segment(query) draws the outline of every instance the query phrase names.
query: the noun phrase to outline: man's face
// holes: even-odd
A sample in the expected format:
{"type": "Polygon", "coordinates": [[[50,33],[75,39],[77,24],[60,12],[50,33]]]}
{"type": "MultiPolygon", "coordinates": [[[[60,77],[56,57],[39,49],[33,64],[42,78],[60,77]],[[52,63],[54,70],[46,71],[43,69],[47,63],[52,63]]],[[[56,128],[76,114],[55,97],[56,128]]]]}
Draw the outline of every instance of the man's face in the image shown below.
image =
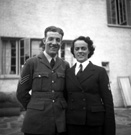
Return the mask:
{"type": "Polygon", "coordinates": [[[81,40],[77,40],[74,44],[74,55],[78,62],[82,63],[83,62],[87,60],[88,58],[89,51],[88,46],[88,45],[85,41],[81,40]]]}
{"type": "Polygon", "coordinates": [[[47,33],[44,41],[45,47],[45,49],[46,53],[52,57],[53,57],[57,54],[59,49],[61,45],[62,37],[62,35],[57,32],[54,32],[50,31],[48,32],[47,33]]]}

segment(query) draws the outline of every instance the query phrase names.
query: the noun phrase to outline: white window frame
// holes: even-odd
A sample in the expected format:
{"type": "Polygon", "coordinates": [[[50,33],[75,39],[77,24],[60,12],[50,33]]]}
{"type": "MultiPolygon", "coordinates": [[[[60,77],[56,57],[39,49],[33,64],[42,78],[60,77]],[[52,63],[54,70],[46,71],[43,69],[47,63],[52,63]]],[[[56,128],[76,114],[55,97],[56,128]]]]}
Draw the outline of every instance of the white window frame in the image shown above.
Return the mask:
{"type": "MultiPolygon", "coordinates": [[[[32,39],[29,39],[29,38],[11,38],[11,37],[2,37],[0,41],[0,48],[1,50],[0,51],[1,51],[1,54],[0,54],[0,78],[19,78],[19,76],[21,71],[21,69],[27,58],[26,58],[26,54],[29,54],[29,57],[35,57],[33,56],[33,51],[35,53],[36,52],[35,56],[36,55],[39,54],[42,50],[41,48],[42,48],[41,41],[43,40],[39,38],[32,38],[32,39]],[[8,51],[10,52],[10,54],[8,54],[9,55],[8,57],[8,62],[6,61],[7,58],[6,57],[7,55],[6,56],[7,48],[6,48],[7,42],[10,42],[10,40],[16,41],[16,45],[15,46],[16,46],[16,73],[14,74],[13,73],[11,74],[11,73],[7,74],[6,69],[4,69],[6,66],[7,64],[10,65],[10,67],[9,68],[11,68],[11,65],[8,62],[11,62],[11,58],[10,58],[10,55],[11,55],[11,49],[9,48],[8,51]],[[24,56],[24,62],[21,63],[21,59],[20,59],[21,58],[21,51],[20,50],[21,49],[21,42],[23,42],[24,45],[24,55],[23,56],[24,56]],[[3,44],[3,41],[5,41],[5,44],[3,44]],[[8,63],[6,64],[6,62],[8,63]],[[4,51],[6,51],[4,52],[4,51]],[[36,49],[36,50],[35,49],[36,49]],[[5,71],[4,71],[5,70],[5,71]]],[[[63,43],[64,46],[60,49],[60,52],[59,52],[59,57],[61,57],[61,58],[66,60],[66,58],[65,58],[65,52],[67,48],[66,48],[67,46],[70,47],[71,46],[71,42],[73,42],[71,40],[64,40],[63,43]]],[[[9,43],[9,46],[11,46],[11,44],[9,43]]],[[[70,57],[72,57],[72,55],[70,57]]],[[[72,60],[72,58],[70,58],[72,60]]]]}
{"type": "MultiPolygon", "coordinates": [[[[5,37],[1,37],[0,47],[1,51],[0,58],[1,59],[0,62],[0,78],[19,78],[19,74],[20,76],[21,69],[25,62],[28,56],[29,59],[29,57],[33,57],[32,55],[33,47],[32,49],[33,41],[34,41],[38,42],[38,50],[40,46],[39,47],[39,41],[40,43],[41,39],[33,38],[32,39],[28,38],[19,38],[5,37]],[[5,60],[7,59],[6,56],[7,49],[6,46],[9,41],[9,46],[11,47],[11,42],[10,42],[11,40],[16,41],[16,72],[15,74],[11,73],[13,74],[7,72],[6,69],[4,69],[6,66],[8,64],[9,66],[8,62],[5,60]],[[21,44],[23,41],[24,49],[24,53],[22,50],[23,55],[22,53],[23,56],[22,56],[24,60],[21,64],[21,44]],[[8,63],[7,64],[6,64],[6,61],[8,63]],[[2,43],[6,42],[5,43],[5,44],[2,43]]],[[[8,51],[10,52],[9,60],[11,63],[11,57],[10,59],[11,53],[11,48],[8,51]]],[[[8,68],[11,68],[11,64],[10,67],[8,68]]]]}
{"type": "Polygon", "coordinates": [[[19,38],[3,37],[1,39],[1,52],[0,56],[1,55],[0,59],[1,57],[0,63],[1,67],[0,65],[0,72],[1,70],[0,74],[0,78],[11,78],[9,77],[13,78],[12,77],[14,78],[19,76],[19,70],[17,64],[18,66],[18,58],[19,52],[18,54],[19,44],[19,38]],[[11,42],[14,41],[15,41],[15,45],[16,51],[14,53],[16,54],[15,57],[16,58],[15,63],[16,67],[15,72],[14,74],[13,71],[11,71],[11,52],[12,54],[11,49],[11,42]],[[8,45],[9,49],[7,49],[7,43],[9,46],[8,45]],[[7,59],[10,61],[6,61],[7,59]],[[6,69],[9,68],[9,70],[6,69]],[[8,63],[9,62],[10,62],[10,64],[8,63]],[[8,54],[8,58],[7,57],[8,54]],[[8,51],[10,52],[7,52],[8,51]]]}
{"type": "MultiPolygon", "coordinates": [[[[21,66],[21,62],[20,62],[21,61],[20,58],[21,58],[21,52],[20,52],[20,49],[21,49],[20,43],[22,40],[24,43],[23,43],[25,47],[25,45],[27,45],[25,40],[21,38],[3,37],[1,38],[1,48],[2,50],[0,55],[1,55],[1,61],[0,61],[1,63],[0,63],[1,66],[0,68],[2,69],[0,71],[2,72],[0,73],[0,78],[18,78],[20,74],[22,66],[21,66]],[[10,67],[8,67],[9,66],[8,62],[6,60],[7,58],[6,58],[7,48],[6,48],[7,46],[6,45],[9,43],[10,49],[8,50],[10,52],[10,54],[9,54],[10,56],[9,57],[11,57],[12,54],[11,54],[11,41],[15,41],[15,47],[16,47],[16,50],[15,53],[17,54],[15,56],[16,58],[15,64],[16,64],[16,69],[14,75],[13,72],[11,72],[11,64],[10,64],[10,67]],[[9,71],[10,73],[7,72],[7,69],[6,69],[7,67],[9,68],[10,71],[9,71]],[[3,44],[5,42],[5,44],[3,44]],[[8,64],[8,66],[7,65],[8,64]]],[[[30,57],[30,44],[28,44],[29,45],[29,57],[30,57]]],[[[25,62],[26,58],[25,58],[26,56],[24,56],[24,62],[23,62],[24,65],[24,62],[25,62]]],[[[10,59],[9,61],[10,61],[10,63],[11,63],[11,58],[9,58],[10,59]]],[[[24,50],[25,50],[25,49],[24,50]]]]}
{"type": "Polygon", "coordinates": [[[124,27],[131,28],[131,0],[107,0],[107,12],[108,26],[115,26],[124,27]]]}

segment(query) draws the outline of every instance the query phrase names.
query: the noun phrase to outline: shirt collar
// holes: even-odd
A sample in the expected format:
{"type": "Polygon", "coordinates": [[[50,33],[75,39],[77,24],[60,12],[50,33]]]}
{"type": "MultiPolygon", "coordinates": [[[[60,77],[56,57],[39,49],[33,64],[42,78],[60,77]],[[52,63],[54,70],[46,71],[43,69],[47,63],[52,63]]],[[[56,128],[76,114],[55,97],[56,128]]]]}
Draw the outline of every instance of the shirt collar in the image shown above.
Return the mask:
{"type": "MultiPolygon", "coordinates": [[[[49,62],[49,64],[52,58],[49,54],[46,53],[46,51],[43,51],[44,54],[49,62]]],[[[55,62],[56,60],[57,56],[57,54],[54,58],[55,62]]]]}
{"type": "Polygon", "coordinates": [[[83,70],[84,70],[89,63],[89,62],[88,58],[87,60],[82,63],[81,63],[77,61],[76,64],[76,68],[79,68],[80,64],[82,64],[83,70]]]}

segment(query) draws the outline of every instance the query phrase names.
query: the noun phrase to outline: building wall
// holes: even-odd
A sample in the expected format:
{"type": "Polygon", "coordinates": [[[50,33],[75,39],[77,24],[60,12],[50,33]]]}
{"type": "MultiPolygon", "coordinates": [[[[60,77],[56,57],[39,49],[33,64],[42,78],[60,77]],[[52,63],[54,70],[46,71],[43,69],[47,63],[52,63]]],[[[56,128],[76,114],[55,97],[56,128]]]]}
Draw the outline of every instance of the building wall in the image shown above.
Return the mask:
{"type": "Polygon", "coordinates": [[[5,80],[0,80],[0,91],[7,93],[9,93],[13,92],[17,90],[18,79],[3,79],[5,80]]]}
{"type": "MultiPolygon", "coordinates": [[[[47,26],[51,25],[55,25],[61,27],[65,31],[64,39],[71,40],[81,35],[88,36],[93,40],[96,48],[95,52],[91,59],[90,59],[93,63],[101,66],[101,62],[109,62],[109,74],[113,96],[115,106],[118,107],[123,106],[123,102],[121,93],[120,89],[118,85],[117,78],[119,76],[131,76],[131,28],[109,27],[107,24],[106,0],[47,0],[5,0],[0,0],[0,17],[1,15],[0,24],[0,36],[23,37],[30,38],[42,38],[44,34],[44,30],[47,26]]],[[[2,86],[1,90],[5,90],[8,81],[4,84],[3,80],[0,80],[2,86]]],[[[17,79],[14,83],[16,88],[17,79]]],[[[68,50],[65,52],[68,54],[68,50]]],[[[68,59],[66,55],[67,60],[68,59]]],[[[9,90],[11,89],[6,89],[9,90]]]]}

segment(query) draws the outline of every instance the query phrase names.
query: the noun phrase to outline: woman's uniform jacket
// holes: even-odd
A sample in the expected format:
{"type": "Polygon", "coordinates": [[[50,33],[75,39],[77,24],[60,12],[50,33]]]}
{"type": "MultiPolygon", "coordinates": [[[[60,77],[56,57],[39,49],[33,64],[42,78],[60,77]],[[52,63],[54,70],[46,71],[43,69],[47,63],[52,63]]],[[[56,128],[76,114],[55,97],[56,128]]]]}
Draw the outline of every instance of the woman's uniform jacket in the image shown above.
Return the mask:
{"type": "Polygon", "coordinates": [[[66,77],[66,87],[68,92],[67,97],[68,101],[67,118],[67,124],[83,125],[94,126],[103,126],[103,135],[115,135],[115,124],[114,109],[112,96],[110,88],[109,81],[107,74],[104,68],[94,65],[93,65],[90,61],[88,65],[85,69],[78,80],[75,75],[75,65],[70,69],[68,69],[66,77]]]}
{"type": "Polygon", "coordinates": [[[22,130],[24,133],[39,134],[54,134],[56,129],[57,129],[58,132],[64,132],[66,123],[65,122],[65,111],[67,107],[67,104],[63,95],[65,87],[65,73],[67,69],[68,67],[69,69],[69,64],[61,59],[57,57],[55,65],[53,69],[51,67],[47,59],[43,53],[41,53],[41,54],[36,57],[35,57],[28,59],[23,68],[21,73],[21,77],[18,84],[17,93],[17,97],[26,110],[26,113],[25,118],[23,124],[22,130]],[[30,89],[32,92],[31,96],[29,93],[30,89]]]}

